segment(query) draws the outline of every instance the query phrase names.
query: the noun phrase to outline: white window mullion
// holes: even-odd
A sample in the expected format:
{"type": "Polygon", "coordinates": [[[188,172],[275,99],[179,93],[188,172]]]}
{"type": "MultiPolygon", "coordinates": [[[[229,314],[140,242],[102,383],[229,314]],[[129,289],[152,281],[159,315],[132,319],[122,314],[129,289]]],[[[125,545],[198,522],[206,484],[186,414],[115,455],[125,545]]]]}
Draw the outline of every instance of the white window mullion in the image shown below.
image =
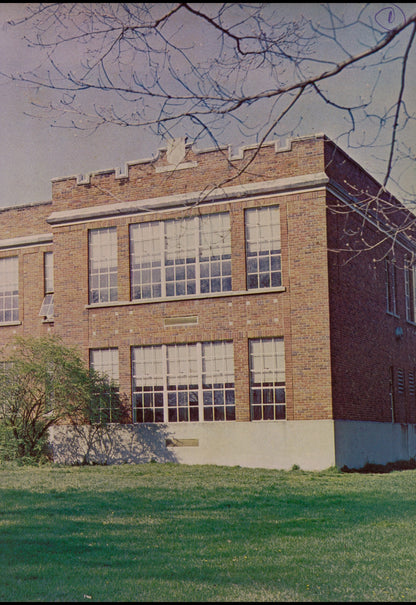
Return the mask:
{"type": "Polygon", "coordinates": [[[132,347],[130,347],[130,372],[131,394],[131,405],[132,419],[134,424],[136,422],[136,418],[135,393],[136,388],[135,381],[135,349],[132,347]]]}
{"type": "Polygon", "coordinates": [[[162,353],[163,375],[163,398],[164,420],[166,422],[168,422],[168,388],[167,390],[168,383],[167,360],[167,345],[162,345],[162,353]]]}
{"type": "Polygon", "coordinates": [[[200,254],[200,236],[201,226],[199,217],[194,217],[194,221],[196,221],[194,232],[195,232],[195,257],[196,261],[195,266],[196,288],[196,294],[200,294],[200,262],[199,258],[200,254]]]}
{"type": "Polygon", "coordinates": [[[1,323],[5,323],[18,320],[18,308],[19,304],[18,297],[18,263],[19,265],[18,257],[7,257],[0,259],[0,300],[1,304],[0,321],[1,323]]]}
{"type": "Polygon", "coordinates": [[[161,296],[166,298],[166,278],[165,257],[165,245],[166,247],[165,240],[166,242],[165,233],[165,222],[160,220],[159,225],[159,239],[160,243],[161,265],[161,296]]]}
{"type": "Polygon", "coordinates": [[[412,318],[411,303],[410,291],[411,285],[411,279],[410,275],[411,267],[407,266],[408,267],[405,267],[404,275],[405,279],[405,291],[406,313],[406,318],[409,322],[412,318]]]}
{"type": "Polygon", "coordinates": [[[410,295],[412,308],[411,306],[411,313],[412,321],[416,323],[416,267],[412,266],[410,272],[411,270],[411,290],[410,295]]]}
{"type": "Polygon", "coordinates": [[[197,346],[197,356],[198,378],[198,411],[199,421],[203,421],[204,419],[203,394],[202,381],[202,374],[203,370],[202,365],[202,343],[198,341],[197,346]]]}

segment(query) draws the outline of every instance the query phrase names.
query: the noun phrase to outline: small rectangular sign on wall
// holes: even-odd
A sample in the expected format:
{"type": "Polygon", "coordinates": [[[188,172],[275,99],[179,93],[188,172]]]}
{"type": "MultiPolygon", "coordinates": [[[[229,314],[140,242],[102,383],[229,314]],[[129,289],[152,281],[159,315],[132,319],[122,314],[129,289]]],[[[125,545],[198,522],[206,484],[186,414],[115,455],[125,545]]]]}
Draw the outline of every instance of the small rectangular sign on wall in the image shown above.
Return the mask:
{"type": "Polygon", "coordinates": [[[165,444],[166,442],[166,446],[175,447],[198,447],[199,445],[199,440],[190,438],[186,439],[167,438],[165,444]]]}

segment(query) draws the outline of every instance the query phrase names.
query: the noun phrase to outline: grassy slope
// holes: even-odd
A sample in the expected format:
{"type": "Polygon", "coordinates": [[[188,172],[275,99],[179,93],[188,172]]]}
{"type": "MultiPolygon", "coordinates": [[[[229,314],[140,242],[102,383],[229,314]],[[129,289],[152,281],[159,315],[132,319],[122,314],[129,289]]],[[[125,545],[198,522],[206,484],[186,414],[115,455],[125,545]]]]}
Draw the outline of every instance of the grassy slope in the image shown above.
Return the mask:
{"type": "Polygon", "coordinates": [[[335,471],[315,473],[168,464],[144,464],[107,467],[29,467],[0,466],[0,600],[5,601],[330,601],[416,601],[416,500],[416,470],[383,474],[345,474],[335,471]]]}

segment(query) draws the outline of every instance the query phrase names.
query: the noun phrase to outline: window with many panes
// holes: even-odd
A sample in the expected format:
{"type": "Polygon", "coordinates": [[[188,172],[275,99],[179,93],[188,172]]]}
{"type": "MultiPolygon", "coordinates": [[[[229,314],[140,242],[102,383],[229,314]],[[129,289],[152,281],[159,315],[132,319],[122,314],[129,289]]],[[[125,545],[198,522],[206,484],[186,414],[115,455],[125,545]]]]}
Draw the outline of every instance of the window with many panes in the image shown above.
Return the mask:
{"type": "Polygon", "coordinates": [[[194,421],[199,421],[198,364],[197,344],[183,344],[181,345],[174,345],[166,347],[167,359],[167,409],[169,422],[194,421]]]}
{"type": "Polygon", "coordinates": [[[46,252],[43,257],[44,263],[44,296],[42,304],[39,315],[43,317],[47,320],[51,320],[54,315],[54,285],[53,262],[53,252],[46,252]]]}
{"type": "Polygon", "coordinates": [[[117,233],[116,228],[101,228],[89,230],[89,301],[91,304],[96,303],[102,303],[116,301],[118,297],[117,284],[118,263],[117,260],[117,233]]]}
{"type": "Polygon", "coordinates": [[[136,347],[132,349],[132,375],[133,397],[133,418],[135,422],[162,422],[165,420],[166,370],[166,351],[164,347],[160,346],[148,346],[146,347],[136,347]]]}
{"type": "Polygon", "coordinates": [[[246,257],[247,285],[247,289],[266,288],[281,286],[282,281],[281,276],[281,253],[280,230],[280,213],[278,205],[268,207],[249,209],[245,211],[246,257]]]}
{"type": "Polygon", "coordinates": [[[406,314],[406,319],[411,322],[416,323],[416,266],[405,266],[405,292],[406,314]]]}
{"type": "Polygon", "coordinates": [[[251,420],[272,420],[285,419],[286,415],[284,342],[282,338],[272,338],[270,339],[254,339],[250,341],[250,393],[251,415],[251,420]]]}
{"type": "Polygon", "coordinates": [[[130,257],[131,279],[131,296],[133,300],[150,298],[183,296],[197,294],[206,294],[231,290],[231,259],[230,222],[228,212],[202,216],[130,225],[130,257]]]}
{"type": "Polygon", "coordinates": [[[0,323],[16,322],[19,318],[18,281],[18,257],[0,258],[0,323]]]}
{"type": "Polygon", "coordinates": [[[234,364],[232,343],[218,342],[202,343],[202,378],[203,400],[204,420],[208,421],[215,420],[235,420],[235,400],[234,377],[234,364]]]}
{"type": "Polygon", "coordinates": [[[163,235],[161,231],[160,223],[158,221],[139,224],[130,225],[130,260],[131,282],[131,299],[141,299],[156,298],[162,296],[162,263],[163,235]]]}
{"type": "Polygon", "coordinates": [[[206,215],[199,219],[199,261],[200,293],[205,293],[231,291],[231,252],[230,221],[228,212],[220,214],[206,215]]]}
{"type": "Polygon", "coordinates": [[[165,248],[164,252],[166,296],[181,296],[195,294],[197,293],[197,277],[196,272],[198,252],[198,230],[199,220],[197,216],[193,218],[167,221],[162,224],[164,228],[164,234],[165,248]]]}
{"type": "Polygon", "coordinates": [[[386,298],[386,308],[387,312],[397,316],[397,297],[396,270],[396,266],[394,260],[386,258],[385,261],[385,276],[386,298]]]}
{"type": "Polygon", "coordinates": [[[111,383],[109,392],[104,393],[100,393],[99,410],[99,417],[100,421],[104,420],[108,422],[112,422],[118,420],[119,404],[119,358],[118,349],[114,348],[108,348],[104,349],[90,349],[90,367],[100,374],[105,375],[111,383]]]}
{"type": "Polygon", "coordinates": [[[232,343],[222,341],[187,344],[136,347],[132,349],[133,417],[135,422],[174,422],[235,420],[234,369],[232,343]]]}

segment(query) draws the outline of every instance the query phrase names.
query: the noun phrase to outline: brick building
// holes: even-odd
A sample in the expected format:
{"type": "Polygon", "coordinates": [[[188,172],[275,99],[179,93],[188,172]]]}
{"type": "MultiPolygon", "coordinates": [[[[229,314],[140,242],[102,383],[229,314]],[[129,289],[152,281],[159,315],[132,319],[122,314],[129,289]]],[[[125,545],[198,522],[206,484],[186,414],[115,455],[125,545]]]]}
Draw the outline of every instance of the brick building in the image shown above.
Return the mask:
{"type": "MultiPolygon", "coordinates": [[[[178,138],[151,159],[129,162],[123,170],[115,169],[52,180],[52,201],[0,209],[0,332],[2,344],[9,344],[15,335],[57,333],[69,344],[77,344],[91,365],[115,378],[127,403],[127,423],[113,427],[112,441],[104,447],[109,462],[154,460],[282,468],[320,469],[335,465],[357,467],[369,462],[383,463],[416,456],[416,405],[415,384],[416,318],[415,275],[412,263],[416,248],[411,235],[413,216],[324,134],[293,139],[283,148],[271,142],[258,151],[248,146],[233,156],[227,150],[196,150],[178,138]]],[[[69,459],[69,427],[60,427],[51,434],[57,460],[69,459]]]]}

